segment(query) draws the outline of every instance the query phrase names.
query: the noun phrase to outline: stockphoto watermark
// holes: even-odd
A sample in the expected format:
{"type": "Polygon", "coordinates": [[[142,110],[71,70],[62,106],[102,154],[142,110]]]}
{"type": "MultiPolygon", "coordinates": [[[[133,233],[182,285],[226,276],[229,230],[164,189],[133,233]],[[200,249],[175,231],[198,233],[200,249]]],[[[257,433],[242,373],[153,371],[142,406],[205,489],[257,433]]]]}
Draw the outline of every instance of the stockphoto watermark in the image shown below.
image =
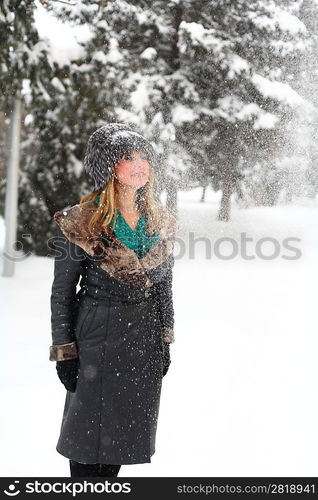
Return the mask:
{"type": "MultiPolygon", "coordinates": [[[[178,260],[184,258],[193,259],[197,258],[216,259],[227,261],[240,258],[247,261],[256,259],[270,261],[278,259],[291,260],[298,260],[302,257],[301,244],[301,238],[294,236],[290,236],[280,239],[270,236],[265,236],[258,238],[249,235],[245,232],[238,233],[236,237],[224,236],[214,239],[208,236],[196,236],[193,231],[189,231],[186,238],[180,236],[162,239],[154,245],[157,258],[161,256],[161,261],[173,251],[174,259],[178,260]]],[[[111,245],[107,241],[107,237],[79,238],[74,237],[72,241],[60,236],[52,236],[46,242],[46,251],[41,256],[54,257],[59,260],[70,259],[78,261],[88,258],[97,261],[109,258],[111,245]]],[[[25,250],[24,242],[30,240],[30,234],[22,234],[22,240],[17,240],[10,252],[4,251],[2,254],[4,258],[17,262],[22,261],[35,253],[25,250]]]]}
{"type": "Polygon", "coordinates": [[[194,232],[189,232],[187,243],[184,239],[177,237],[175,245],[176,250],[175,257],[176,260],[186,256],[190,259],[194,259],[198,256],[203,256],[208,260],[214,258],[222,260],[232,260],[238,258],[245,260],[253,260],[257,259],[264,260],[274,260],[279,258],[289,260],[296,260],[301,258],[302,254],[300,247],[301,239],[295,236],[289,236],[280,240],[274,237],[268,236],[256,239],[245,232],[238,233],[238,237],[223,236],[213,240],[207,236],[195,236],[194,232]]]}

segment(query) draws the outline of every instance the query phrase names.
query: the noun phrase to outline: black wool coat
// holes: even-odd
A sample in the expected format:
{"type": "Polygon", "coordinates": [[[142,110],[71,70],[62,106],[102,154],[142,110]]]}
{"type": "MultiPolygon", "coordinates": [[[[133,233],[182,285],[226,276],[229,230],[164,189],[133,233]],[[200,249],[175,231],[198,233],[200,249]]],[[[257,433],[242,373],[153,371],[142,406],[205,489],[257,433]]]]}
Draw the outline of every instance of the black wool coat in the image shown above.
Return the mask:
{"type": "Polygon", "coordinates": [[[174,318],[172,289],[173,251],[176,231],[179,227],[178,221],[166,208],[162,207],[160,239],[141,259],[118,239],[114,232],[106,236],[93,237],[89,235],[88,223],[93,211],[92,202],[85,202],[83,207],[78,204],[54,213],[54,220],[57,224],[57,234],[54,240],[55,257],[51,301],[52,344],[50,348],[50,361],[58,361],[79,357],[78,379],[75,393],[67,391],[59,436],[56,450],[64,456],[82,463],[132,464],[150,462],[150,457],[154,454],[163,372],[163,340],[170,343],[174,342],[174,318]]]}

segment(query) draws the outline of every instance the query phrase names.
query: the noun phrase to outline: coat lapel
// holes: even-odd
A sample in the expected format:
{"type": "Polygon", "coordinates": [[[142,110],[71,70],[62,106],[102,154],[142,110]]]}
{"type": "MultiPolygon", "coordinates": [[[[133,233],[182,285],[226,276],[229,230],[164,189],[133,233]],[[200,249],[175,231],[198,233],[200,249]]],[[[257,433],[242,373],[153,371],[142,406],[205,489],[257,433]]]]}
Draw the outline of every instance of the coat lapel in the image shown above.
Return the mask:
{"type": "Polygon", "coordinates": [[[90,218],[94,212],[91,201],[83,203],[83,208],[78,204],[63,209],[63,210],[55,212],[53,218],[69,241],[73,242],[79,246],[100,265],[101,268],[113,277],[129,285],[150,288],[153,284],[147,273],[167,260],[172,253],[174,248],[175,234],[179,227],[179,223],[175,217],[165,207],[161,207],[162,212],[160,234],[160,240],[148,250],[145,256],[139,259],[134,251],[122,243],[111,228],[111,234],[106,236],[100,236],[92,237],[88,230],[88,225],[90,218]]]}

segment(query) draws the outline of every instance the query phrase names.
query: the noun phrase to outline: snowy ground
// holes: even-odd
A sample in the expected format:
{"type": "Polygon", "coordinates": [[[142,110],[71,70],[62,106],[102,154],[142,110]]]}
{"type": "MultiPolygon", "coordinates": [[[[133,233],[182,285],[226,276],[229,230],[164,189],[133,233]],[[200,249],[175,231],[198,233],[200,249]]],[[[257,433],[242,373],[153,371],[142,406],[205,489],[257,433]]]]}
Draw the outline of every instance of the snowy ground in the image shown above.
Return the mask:
{"type": "MultiPolygon", "coordinates": [[[[174,292],[176,341],[171,347],[172,362],[168,375],[164,378],[157,437],[157,450],[150,464],[122,466],[119,476],[317,476],[318,420],[317,382],[318,294],[317,290],[318,252],[318,201],[299,201],[297,205],[246,209],[233,208],[231,222],[227,224],[216,221],[219,195],[209,193],[205,204],[199,203],[200,192],[181,193],[179,216],[182,225],[175,248],[174,292]],[[239,243],[242,232],[254,240],[247,244],[248,254],[255,254],[255,246],[261,237],[274,237],[281,246],[284,238],[296,237],[301,239],[295,244],[302,252],[297,260],[284,260],[281,254],[292,255],[292,251],[282,250],[275,260],[245,260],[240,255],[228,261],[215,256],[212,244],[221,237],[230,237],[239,243]],[[195,245],[195,257],[189,256],[189,235],[192,231],[195,238],[204,236],[212,245],[212,255],[206,258],[202,241],[195,245]],[[185,248],[184,256],[179,257],[179,248],[185,248]]],[[[1,429],[2,435],[1,476],[69,476],[68,461],[55,450],[66,392],[55,374],[55,363],[48,361],[48,349],[51,342],[49,300],[53,271],[53,259],[32,256],[17,264],[14,278],[0,277],[1,323],[1,429]]],[[[3,221],[0,221],[0,243],[3,248],[3,221]]],[[[230,254],[231,247],[223,246],[222,255],[230,254]]],[[[271,254],[273,246],[269,243],[266,254],[271,254]]]]}

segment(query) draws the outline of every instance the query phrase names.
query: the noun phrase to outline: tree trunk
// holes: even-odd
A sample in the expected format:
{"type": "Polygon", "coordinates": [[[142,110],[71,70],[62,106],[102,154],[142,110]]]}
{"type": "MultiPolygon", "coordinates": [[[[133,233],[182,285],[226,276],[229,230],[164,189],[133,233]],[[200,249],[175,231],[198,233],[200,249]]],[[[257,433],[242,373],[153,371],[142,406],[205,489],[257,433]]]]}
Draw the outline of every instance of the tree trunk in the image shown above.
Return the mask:
{"type": "Polygon", "coordinates": [[[175,182],[173,181],[169,181],[166,188],[167,192],[166,206],[170,212],[176,216],[177,212],[177,187],[175,182]]]}
{"type": "Polygon", "coordinates": [[[223,189],[222,196],[220,204],[220,208],[218,214],[217,219],[224,222],[228,222],[230,220],[231,202],[231,194],[232,192],[229,185],[225,185],[223,189]]]}
{"type": "Polygon", "coordinates": [[[205,200],[206,190],[207,186],[203,186],[202,193],[201,197],[200,202],[204,202],[205,200]]]}

